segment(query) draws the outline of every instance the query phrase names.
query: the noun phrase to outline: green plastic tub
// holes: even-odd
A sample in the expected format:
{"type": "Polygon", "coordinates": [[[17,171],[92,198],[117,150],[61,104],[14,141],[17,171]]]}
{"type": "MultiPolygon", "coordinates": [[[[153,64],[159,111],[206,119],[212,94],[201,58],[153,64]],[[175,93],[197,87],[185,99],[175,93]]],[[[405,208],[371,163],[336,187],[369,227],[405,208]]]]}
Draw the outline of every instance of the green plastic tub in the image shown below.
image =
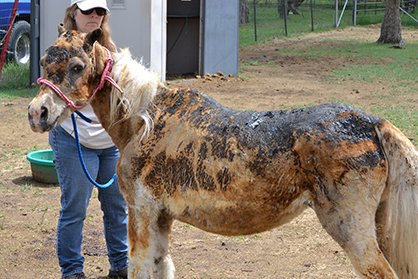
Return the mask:
{"type": "Polygon", "coordinates": [[[31,169],[33,178],[35,181],[43,183],[56,184],[58,183],[58,178],[57,173],[55,168],[55,164],[53,161],[54,155],[52,150],[41,150],[32,152],[27,155],[27,159],[31,164],[31,169]]]}

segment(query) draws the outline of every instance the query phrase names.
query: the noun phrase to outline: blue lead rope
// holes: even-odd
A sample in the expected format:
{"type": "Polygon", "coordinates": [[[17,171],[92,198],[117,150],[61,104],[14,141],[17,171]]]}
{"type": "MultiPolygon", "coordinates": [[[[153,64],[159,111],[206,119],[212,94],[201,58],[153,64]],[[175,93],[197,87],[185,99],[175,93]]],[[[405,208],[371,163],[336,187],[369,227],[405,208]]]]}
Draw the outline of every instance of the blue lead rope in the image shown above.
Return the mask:
{"type": "MultiPolygon", "coordinates": [[[[84,162],[82,155],[81,150],[78,133],[76,121],[74,114],[74,113],[71,115],[72,119],[74,132],[75,136],[75,140],[79,157],[83,170],[90,182],[94,184],[96,186],[102,188],[107,188],[116,180],[117,176],[115,172],[114,176],[105,184],[99,184],[94,180],[93,180],[88,171],[84,162]]],[[[93,122],[88,118],[80,112],[76,110],[75,113],[81,117],[84,120],[90,123],[93,122]]]]}

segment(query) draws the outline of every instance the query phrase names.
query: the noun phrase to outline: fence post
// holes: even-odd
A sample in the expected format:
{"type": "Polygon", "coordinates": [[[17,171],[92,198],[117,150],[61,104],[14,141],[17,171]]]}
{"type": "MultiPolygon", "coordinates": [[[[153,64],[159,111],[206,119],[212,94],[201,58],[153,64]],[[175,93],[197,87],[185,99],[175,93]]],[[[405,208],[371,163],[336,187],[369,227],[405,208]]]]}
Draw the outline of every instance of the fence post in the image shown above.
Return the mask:
{"type": "Polygon", "coordinates": [[[354,4],[353,15],[353,25],[356,26],[357,14],[357,0],[354,0],[354,4]]]}
{"type": "Polygon", "coordinates": [[[31,15],[30,19],[31,25],[31,44],[30,67],[30,77],[29,84],[36,83],[36,81],[42,74],[40,70],[39,59],[40,61],[40,0],[31,0],[31,15]]]}
{"type": "Polygon", "coordinates": [[[313,33],[314,29],[314,25],[313,14],[313,4],[312,0],[310,0],[311,17],[311,30],[313,33]]]}
{"type": "Polygon", "coordinates": [[[287,25],[287,0],[283,0],[283,10],[285,29],[285,36],[289,35],[288,34],[287,25]]]}
{"type": "Polygon", "coordinates": [[[5,59],[9,41],[11,34],[11,32],[13,27],[13,23],[15,18],[17,6],[18,4],[18,0],[15,0],[10,17],[9,22],[9,23],[5,39],[0,56],[0,76],[1,74],[5,59]]]}
{"type": "Polygon", "coordinates": [[[254,27],[255,41],[257,41],[257,28],[256,24],[257,18],[257,7],[256,9],[257,0],[254,0],[254,27]]]}
{"type": "Polygon", "coordinates": [[[335,26],[337,29],[338,25],[338,0],[335,0],[335,26]]]}
{"type": "Polygon", "coordinates": [[[335,27],[339,27],[342,17],[344,14],[348,1],[349,0],[345,0],[345,2],[344,6],[342,10],[342,12],[337,23],[337,26],[335,27]]]}

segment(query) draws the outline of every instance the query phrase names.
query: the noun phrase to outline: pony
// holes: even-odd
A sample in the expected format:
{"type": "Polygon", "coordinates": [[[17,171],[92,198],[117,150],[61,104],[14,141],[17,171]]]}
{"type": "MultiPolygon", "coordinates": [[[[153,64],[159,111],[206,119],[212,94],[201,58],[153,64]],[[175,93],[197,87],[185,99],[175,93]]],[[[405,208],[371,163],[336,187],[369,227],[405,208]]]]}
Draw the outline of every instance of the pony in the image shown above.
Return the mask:
{"type": "Polygon", "coordinates": [[[129,271],[129,278],[148,278],[151,269],[153,278],[174,278],[175,269],[170,256],[170,238],[173,221],[178,220],[209,232],[229,236],[254,234],[275,228],[289,221],[309,207],[313,209],[323,227],[346,252],[361,278],[418,278],[418,179],[417,175],[418,159],[417,149],[403,133],[388,121],[342,104],[325,104],[314,107],[258,112],[238,111],[223,106],[202,92],[187,88],[169,88],[159,81],[159,75],[143,66],[126,49],[112,55],[97,42],[102,31],[98,29],[86,34],[66,30],[59,25],[59,37],[41,59],[43,74],[40,90],[28,106],[28,119],[34,132],[48,132],[77,109],[89,103],[120,152],[117,170],[118,179],[128,207],[129,271]]]}

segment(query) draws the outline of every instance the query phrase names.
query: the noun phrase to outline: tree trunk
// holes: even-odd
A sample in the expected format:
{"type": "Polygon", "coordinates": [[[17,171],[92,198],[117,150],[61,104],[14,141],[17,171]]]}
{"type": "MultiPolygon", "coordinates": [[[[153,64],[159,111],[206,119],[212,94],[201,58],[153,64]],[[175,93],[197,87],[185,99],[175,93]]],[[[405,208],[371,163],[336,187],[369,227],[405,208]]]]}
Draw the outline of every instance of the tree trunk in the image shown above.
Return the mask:
{"type": "Polygon", "coordinates": [[[400,0],[386,0],[386,4],[385,13],[381,27],[381,33],[377,43],[388,44],[395,44],[404,45],[401,35],[401,22],[399,10],[400,0]]]}
{"type": "Polygon", "coordinates": [[[246,2],[246,0],[240,0],[240,10],[239,8],[240,16],[240,24],[244,23],[248,23],[249,21],[249,10],[248,6],[246,2]]]}

